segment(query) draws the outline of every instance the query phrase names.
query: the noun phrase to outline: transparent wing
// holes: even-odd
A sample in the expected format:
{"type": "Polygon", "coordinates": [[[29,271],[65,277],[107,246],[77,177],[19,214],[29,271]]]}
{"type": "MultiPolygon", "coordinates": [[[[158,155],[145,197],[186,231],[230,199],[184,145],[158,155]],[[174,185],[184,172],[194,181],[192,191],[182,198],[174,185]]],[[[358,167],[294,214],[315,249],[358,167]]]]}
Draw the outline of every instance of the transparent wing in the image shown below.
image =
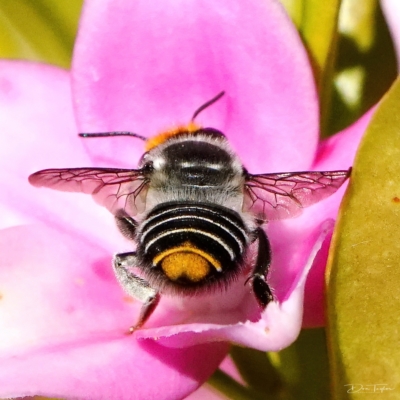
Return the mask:
{"type": "Polygon", "coordinates": [[[348,170],[320,172],[308,171],[304,172],[280,173],[253,175],[249,175],[245,184],[245,208],[250,210],[265,219],[270,220],[282,219],[294,217],[300,214],[303,208],[314,204],[328,197],[335,192],[346,180],[350,175],[351,169],[348,170]]]}
{"type": "Polygon", "coordinates": [[[148,179],[144,176],[141,170],[116,169],[108,168],[71,168],[69,169],[50,169],[39,171],[29,176],[29,182],[34,186],[51,188],[57,190],[71,192],[80,192],[90,194],[94,197],[95,201],[106,207],[114,214],[123,208],[131,217],[145,210],[145,198],[147,190],[148,179]]]}

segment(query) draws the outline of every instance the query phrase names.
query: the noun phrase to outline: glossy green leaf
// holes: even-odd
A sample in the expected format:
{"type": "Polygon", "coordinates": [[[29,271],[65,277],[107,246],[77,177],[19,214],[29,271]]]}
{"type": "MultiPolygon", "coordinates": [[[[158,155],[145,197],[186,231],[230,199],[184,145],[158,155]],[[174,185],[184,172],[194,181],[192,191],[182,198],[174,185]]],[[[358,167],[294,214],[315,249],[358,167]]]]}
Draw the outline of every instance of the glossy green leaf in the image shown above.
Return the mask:
{"type": "Polygon", "coordinates": [[[385,393],[384,399],[400,399],[400,192],[400,80],[398,79],[389,92],[383,99],[365,135],[356,158],[351,179],[334,237],[327,281],[330,355],[333,381],[332,388],[335,399],[361,398],[360,393],[363,399],[375,398],[380,391],[385,393]]]}
{"type": "Polygon", "coordinates": [[[0,58],[6,58],[27,59],[55,64],[64,67],[69,67],[81,8],[83,0],[71,0],[67,2],[50,0],[1,0],[0,5],[0,24],[2,28],[0,32],[0,58]]]}

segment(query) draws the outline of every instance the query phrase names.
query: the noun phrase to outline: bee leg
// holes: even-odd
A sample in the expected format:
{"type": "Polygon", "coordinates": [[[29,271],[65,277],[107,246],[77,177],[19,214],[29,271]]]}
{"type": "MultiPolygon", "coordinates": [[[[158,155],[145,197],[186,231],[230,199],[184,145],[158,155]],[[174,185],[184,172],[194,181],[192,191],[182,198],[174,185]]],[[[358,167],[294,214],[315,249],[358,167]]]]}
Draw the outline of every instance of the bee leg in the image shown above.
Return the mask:
{"type": "Polygon", "coordinates": [[[143,303],[139,317],[135,325],[130,327],[129,332],[132,333],[143,325],[147,320],[155,309],[160,299],[160,295],[155,289],[151,287],[147,281],[135,275],[129,268],[135,267],[137,264],[137,259],[135,251],[126,253],[117,254],[114,258],[113,263],[114,271],[117,279],[127,294],[140,301],[143,303]]]}
{"type": "Polygon", "coordinates": [[[123,211],[121,210],[115,217],[116,222],[117,226],[121,232],[127,239],[134,240],[137,226],[137,222],[133,219],[127,214],[123,211]]]}
{"type": "Polygon", "coordinates": [[[255,232],[258,242],[258,248],[256,264],[251,277],[252,287],[253,291],[258,302],[263,309],[266,307],[269,302],[273,301],[274,297],[270,288],[266,281],[266,277],[271,261],[271,249],[269,241],[263,229],[258,227],[255,232]]]}

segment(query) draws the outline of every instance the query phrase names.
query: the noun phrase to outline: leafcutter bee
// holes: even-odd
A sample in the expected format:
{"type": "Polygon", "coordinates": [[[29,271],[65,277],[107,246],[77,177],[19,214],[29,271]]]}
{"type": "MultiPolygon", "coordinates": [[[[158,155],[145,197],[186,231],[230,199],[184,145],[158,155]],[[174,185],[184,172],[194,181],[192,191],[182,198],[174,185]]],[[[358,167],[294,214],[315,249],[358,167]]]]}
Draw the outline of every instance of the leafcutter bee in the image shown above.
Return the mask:
{"type": "Polygon", "coordinates": [[[148,139],[130,132],[114,132],[79,134],[83,137],[130,136],[140,138],[146,142],[146,151],[140,160],[138,169],[87,168],[47,169],[32,174],[29,178],[30,184],[65,191],[88,193],[113,213],[120,231],[137,245],[135,251],[117,254],[112,261],[116,277],[127,293],[143,303],[140,315],[131,331],[142,326],[157,306],[161,295],[168,293],[178,295],[195,295],[207,290],[222,290],[240,275],[246,273],[246,254],[251,244],[256,250],[255,261],[248,279],[255,297],[262,308],[275,298],[267,282],[268,269],[271,262],[271,251],[269,241],[263,228],[267,221],[295,217],[305,208],[333,194],[348,178],[351,170],[320,172],[314,171],[252,174],[247,171],[238,157],[231,148],[225,135],[217,129],[199,126],[193,121],[200,112],[218,100],[225,92],[221,93],[197,109],[188,125],[167,131],[148,139]]]}

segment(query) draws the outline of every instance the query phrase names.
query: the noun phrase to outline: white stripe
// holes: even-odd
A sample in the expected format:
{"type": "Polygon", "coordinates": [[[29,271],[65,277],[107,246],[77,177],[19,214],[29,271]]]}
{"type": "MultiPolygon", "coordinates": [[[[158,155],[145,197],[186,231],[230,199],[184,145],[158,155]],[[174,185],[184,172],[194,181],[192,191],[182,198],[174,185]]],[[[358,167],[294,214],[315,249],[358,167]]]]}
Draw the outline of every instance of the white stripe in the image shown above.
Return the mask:
{"type": "Polygon", "coordinates": [[[196,205],[190,205],[182,204],[184,205],[179,205],[173,206],[173,207],[163,211],[145,220],[142,225],[141,230],[142,231],[145,226],[154,219],[167,213],[171,211],[172,210],[180,209],[186,211],[185,208],[195,208],[200,210],[209,211],[210,213],[218,215],[218,216],[223,218],[224,220],[229,222],[233,225],[241,232],[244,237],[248,237],[246,231],[239,226],[236,222],[232,220],[228,217],[224,215],[219,213],[216,211],[209,208],[196,205]]]}
{"type": "MultiPolygon", "coordinates": [[[[157,223],[153,225],[141,236],[140,241],[142,243],[144,242],[145,238],[152,230],[152,229],[157,227],[163,224],[163,223],[167,223],[176,220],[187,218],[191,218],[199,220],[206,221],[213,225],[215,225],[219,227],[223,230],[231,235],[236,241],[240,249],[240,253],[243,253],[244,249],[244,247],[242,243],[238,237],[232,232],[227,228],[222,225],[219,224],[212,220],[211,219],[200,216],[192,215],[188,214],[190,215],[181,215],[173,217],[160,221],[157,223]]],[[[143,228],[141,231],[142,231],[143,234],[143,228]]]]}
{"type": "Polygon", "coordinates": [[[180,164],[181,168],[185,169],[196,168],[205,168],[215,170],[222,170],[224,167],[223,163],[205,163],[202,159],[202,162],[183,162],[180,164]]]}
{"type": "Polygon", "coordinates": [[[146,245],[145,249],[145,253],[147,253],[148,249],[158,240],[162,238],[171,234],[179,233],[184,232],[189,232],[198,233],[204,236],[206,236],[212,239],[218,243],[228,252],[230,256],[232,261],[234,260],[235,256],[232,250],[228,247],[226,245],[222,240],[215,236],[207,232],[201,231],[197,229],[191,228],[182,228],[180,229],[167,231],[162,233],[153,239],[146,245]]]}

